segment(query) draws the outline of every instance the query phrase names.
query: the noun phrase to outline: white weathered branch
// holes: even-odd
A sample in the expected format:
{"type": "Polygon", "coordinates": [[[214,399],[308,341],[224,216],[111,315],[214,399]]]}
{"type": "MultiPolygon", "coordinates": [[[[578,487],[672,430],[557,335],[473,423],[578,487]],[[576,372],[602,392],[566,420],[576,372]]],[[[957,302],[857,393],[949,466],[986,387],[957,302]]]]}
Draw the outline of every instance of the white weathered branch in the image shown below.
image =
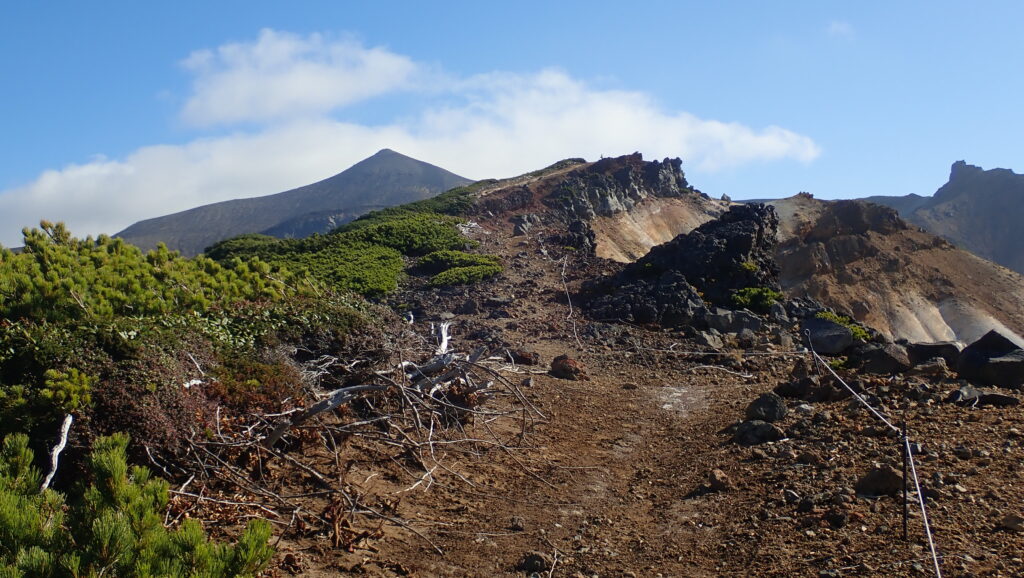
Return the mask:
{"type": "Polygon", "coordinates": [[[297,413],[291,418],[278,425],[264,441],[264,447],[271,448],[290,428],[300,425],[309,419],[320,413],[332,410],[355,397],[359,393],[384,390],[388,386],[366,385],[357,385],[338,389],[332,392],[325,398],[308,408],[297,413]]]}
{"type": "Polygon", "coordinates": [[[440,343],[435,353],[437,355],[444,355],[448,350],[450,335],[449,337],[450,322],[443,322],[439,324],[438,333],[440,343]]]}
{"type": "Polygon", "coordinates": [[[40,493],[48,488],[56,473],[59,461],[59,456],[67,444],[67,440],[73,419],[72,414],[67,414],[64,419],[61,429],[60,439],[58,443],[51,452],[51,468],[48,474],[44,480],[40,489],[40,493]]]}

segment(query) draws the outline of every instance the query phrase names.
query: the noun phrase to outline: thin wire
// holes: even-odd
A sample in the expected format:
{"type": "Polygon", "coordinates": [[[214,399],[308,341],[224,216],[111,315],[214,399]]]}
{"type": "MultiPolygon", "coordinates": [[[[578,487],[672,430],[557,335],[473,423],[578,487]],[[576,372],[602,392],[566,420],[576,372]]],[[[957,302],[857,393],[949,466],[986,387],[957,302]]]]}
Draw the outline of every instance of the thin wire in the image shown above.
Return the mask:
{"type": "Polygon", "coordinates": [[[927,514],[924,496],[921,490],[917,474],[916,467],[910,445],[909,437],[904,435],[901,429],[897,427],[848,385],[818,354],[813,347],[809,330],[804,332],[807,339],[809,348],[816,364],[823,366],[860,402],[879,419],[900,436],[905,446],[904,450],[909,458],[909,462],[918,500],[921,510],[923,523],[934,565],[935,574],[938,578],[942,576],[938,557],[927,514]]]}
{"type": "Polygon", "coordinates": [[[817,360],[822,363],[835,378],[859,401],[870,411],[896,433],[901,435],[902,431],[881,413],[873,407],[860,395],[851,387],[815,352],[810,350],[817,360]]]}
{"type": "Polygon", "coordinates": [[[827,369],[849,392],[869,410],[892,430],[901,436],[903,432],[881,413],[873,407],[860,395],[841,378],[817,353],[814,349],[811,343],[809,332],[805,331],[807,337],[811,352],[815,359],[816,363],[819,363],[827,369]]]}
{"type": "Polygon", "coordinates": [[[920,486],[912,453],[908,437],[903,437],[905,450],[910,457],[911,472],[922,514],[922,519],[929,546],[933,561],[935,572],[937,577],[941,578],[942,574],[940,568],[939,559],[934,542],[925,505],[925,500],[920,486]]]}

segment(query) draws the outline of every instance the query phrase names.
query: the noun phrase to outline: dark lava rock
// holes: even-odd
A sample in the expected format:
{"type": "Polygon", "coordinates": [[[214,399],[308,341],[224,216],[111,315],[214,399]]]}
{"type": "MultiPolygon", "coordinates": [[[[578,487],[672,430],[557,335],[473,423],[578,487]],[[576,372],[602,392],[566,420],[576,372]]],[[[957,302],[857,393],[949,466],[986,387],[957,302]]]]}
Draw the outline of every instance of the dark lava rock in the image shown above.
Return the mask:
{"type": "Polygon", "coordinates": [[[760,330],[763,324],[762,320],[754,314],[746,311],[735,311],[716,307],[706,314],[705,320],[709,328],[714,329],[722,333],[740,333],[745,330],[755,332],[760,330]]]}
{"type": "MultiPolygon", "coordinates": [[[[666,327],[686,325],[706,326],[710,314],[704,305],[705,300],[720,306],[731,306],[733,293],[741,288],[756,287],[779,290],[778,278],[779,270],[774,258],[778,217],[772,207],[759,204],[733,206],[720,217],[653,249],[639,260],[626,266],[614,277],[585,284],[584,293],[591,316],[598,319],[620,319],[636,323],[656,323],[666,327]]],[[[755,331],[761,328],[761,320],[752,314],[743,312],[714,313],[717,330],[725,332],[738,332],[745,328],[755,331]]]]}
{"type": "Polygon", "coordinates": [[[761,395],[748,406],[746,410],[746,417],[750,420],[759,420],[767,422],[774,422],[783,419],[786,415],[788,410],[783,399],[775,393],[768,392],[761,395]]]}
{"type": "Polygon", "coordinates": [[[640,324],[658,324],[664,327],[675,327],[692,325],[704,327],[707,310],[700,295],[681,273],[670,271],[646,278],[637,278],[629,280],[621,275],[603,284],[588,285],[587,291],[595,296],[588,301],[590,317],[601,320],[620,320],[640,324]]]}
{"type": "Polygon", "coordinates": [[[554,563],[551,557],[544,552],[533,551],[526,554],[517,565],[516,569],[522,572],[528,573],[541,572],[547,572],[552,568],[554,563]]]}
{"type": "Polygon", "coordinates": [[[868,349],[860,353],[860,359],[863,371],[870,373],[891,375],[905,372],[910,369],[912,365],[907,351],[903,346],[893,343],[885,344],[870,344],[868,349]]]}
{"type": "Polygon", "coordinates": [[[907,345],[907,350],[911,363],[915,366],[937,357],[944,359],[947,365],[951,367],[955,367],[958,358],[963,348],[961,343],[954,341],[946,341],[944,342],[914,343],[907,345]]]}
{"type": "Polygon", "coordinates": [[[717,304],[731,304],[732,292],[747,287],[760,287],[779,290],[778,278],[779,268],[774,258],[779,219],[773,207],[754,203],[734,206],[716,220],[705,223],[690,233],[681,235],[666,243],[655,247],[645,256],[635,263],[638,267],[650,266],[657,269],[678,271],[703,292],[705,299],[717,304]]]}
{"type": "Polygon", "coordinates": [[[829,320],[815,317],[810,317],[803,320],[801,324],[801,332],[807,332],[806,337],[810,338],[810,345],[813,350],[821,354],[833,355],[841,353],[854,344],[853,334],[849,328],[829,320]]]}
{"type": "Polygon", "coordinates": [[[786,324],[790,321],[786,311],[786,307],[781,303],[775,302],[770,306],[768,315],[770,320],[775,323],[786,324]]]}
{"type": "Polygon", "coordinates": [[[995,330],[991,330],[978,340],[966,347],[957,358],[956,370],[960,377],[976,383],[1009,387],[1020,387],[1024,382],[1024,351],[1016,344],[995,330]]]}
{"type": "Polygon", "coordinates": [[[773,389],[774,393],[782,397],[802,399],[807,398],[812,390],[816,390],[822,386],[817,376],[806,376],[801,378],[781,383],[773,389]]]}
{"type": "Polygon", "coordinates": [[[873,468],[856,483],[855,490],[858,494],[878,496],[879,495],[896,495],[902,492],[903,484],[903,477],[901,473],[891,466],[887,465],[881,465],[873,468]]]}
{"type": "Polygon", "coordinates": [[[722,349],[724,345],[723,341],[717,333],[707,332],[697,332],[694,339],[698,344],[718,350],[722,349]]]}
{"type": "Polygon", "coordinates": [[[1015,406],[1019,404],[1020,400],[1013,396],[996,392],[992,392],[980,390],[972,386],[968,385],[950,393],[945,400],[948,403],[954,403],[966,407],[983,406],[1006,407],[1015,406]]]}
{"type": "Polygon", "coordinates": [[[824,516],[824,520],[834,529],[840,529],[847,525],[849,518],[849,514],[843,510],[833,509],[827,512],[824,516]]]}
{"type": "Polygon", "coordinates": [[[769,423],[759,420],[751,420],[740,423],[737,427],[734,437],[735,442],[741,445],[750,446],[779,440],[785,437],[784,432],[779,428],[769,423]]]}

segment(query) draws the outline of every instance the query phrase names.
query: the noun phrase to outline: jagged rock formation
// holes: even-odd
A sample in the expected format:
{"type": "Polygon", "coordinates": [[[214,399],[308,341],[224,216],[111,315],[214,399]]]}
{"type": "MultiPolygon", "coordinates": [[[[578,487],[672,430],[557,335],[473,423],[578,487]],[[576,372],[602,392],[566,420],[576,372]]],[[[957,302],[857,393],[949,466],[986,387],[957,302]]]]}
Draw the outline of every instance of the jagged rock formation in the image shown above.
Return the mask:
{"type": "Polygon", "coordinates": [[[896,209],[904,219],[933,233],[942,236],[960,247],[1024,274],[1024,228],[1018,226],[1024,211],[1024,176],[1007,169],[986,170],[960,160],[952,165],[949,180],[930,197],[914,195],[869,197],[865,200],[886,205],[896,209]]]}
{"type": "Polygon", "coordinates": [[[252,233],[299,237],[318,232],[324,233],[371,210],[416,201],[472,181],[430,164],[384,149],[344,171],[327,179],[288,191],[266,196],[220,202],[136,223],[115,235],[144,249],[152,249],[160,242],[188,256],[197,254],[215,242],[241,234],[252,233]]]}
{"type": "MultiPolygon", "coordinates": [[[[907,225],[892,209],[861,202],[823,202],[805,194],[771,203],[778,215],[778,246],[775,254],[780,268],[779,284],[790,299],[806,297],[877,329],[884,338],[905,338],[912,342],[971,341],[993,328],[1013,338],[1024,333],[1024,280],[1018,275],[954,247],[943,240],[907,225]]],[[[475,207],[478,217],[520,236],[542,236],[551,247],[574,247],[576,251],[625,263],[635,262],[654,248],[715,219],[727,210],[730,204],[707,196],[688,185],[678,161],[645,162],[639,154],[590,162],[572,158],[537,172],[480,187],[475,207]]],[[[722,304],[729,291],[704,288],[692,273],[677,272],[646,278],[654,298],[641,306],[603,309],[602,315],[630,317],[638,322],[680,325],[703,317],[704,299],[722,304]],[[693,287],[705,292],[703,297],[694,293],[693,287]]],[[[734,289],[739,285],[771,287],[759,279],[733,279],[721,285],[734,289]]],[[[765,261],[753,263],[757,271],[768,271],[765,261]]],[[[790,313],[799,320],[814,312],[790,313]]]]}
{"type": "Polygon", "coordinates": [[[574,230],[563,239],[552,239],[562,244],[593,251],[598,256],[624,262],[632,261],[647,253],[650,248],[691,230],[723,213],[729,203],[712,199],[690,186],[685,177],[680,158],[646,162],[639,153],[628,155],[588,163],[582,159],[567,159],[538,172],[497,183],[481,190],[475,210],[482,215],[499,215],[507,218],[517,234],[526,234],[529,229],[545,225],[574,230]],[[592,234],[593,242],[587,243],[592,234]]]}
{"type": "Polygon", "coordinates": [[[589,286],[591,314],[597,318],[620,319],[638,323],[657,323],[667,327],[683,325],[706,325],[708,314],[704,300],[716,305],[731,306],[734,292],[744,288],[778,289],[779,270],[774,259],[778,218],[772,207],[761,205],[736,205],[720,217],[651,250],[646,256],[627,266],[611,279],[603,280],[589,286]]]}

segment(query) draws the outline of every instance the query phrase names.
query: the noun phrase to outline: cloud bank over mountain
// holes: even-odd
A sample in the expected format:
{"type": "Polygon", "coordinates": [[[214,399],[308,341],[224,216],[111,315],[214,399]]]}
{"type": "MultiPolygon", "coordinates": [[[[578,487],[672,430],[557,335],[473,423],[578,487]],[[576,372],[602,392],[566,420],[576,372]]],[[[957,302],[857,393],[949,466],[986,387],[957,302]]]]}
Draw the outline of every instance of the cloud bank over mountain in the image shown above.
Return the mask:
{"type": "Polygon", "coordinates": [[[811,138],[777,126],[756,127],[700,117],[682,110],[665,110],[653,97],[638,91],[604,88],[559,69],[520,72],[492,71],[462,78],[381,46],[369,47],[350,37],[262,30],[254,41],[235,43],[193,52],[180,63],[192,83],[178,114],[182,123],[196,131],[183,143],[145,145],[120,158],[99,158],[46,171],[27,184],[0,192],[0,244],[19,245],[21,226],[35,226],[40,219],[64,220],[76,235],[112,233],[135,221],[212,202],[273,193],[322,179],[386,147],[473,178],[512,176],[570,156],[590,158],[640,151],[649,157],[681,156],[690,168],[711,172],[759,162],[783,161],[812,162],[821,151],[811,138]],[[359,107],[375,106],[374,122],[360,120],[359,107]],[[407,106],[390,109],[393,100],[402,100],[407,106]]]}

